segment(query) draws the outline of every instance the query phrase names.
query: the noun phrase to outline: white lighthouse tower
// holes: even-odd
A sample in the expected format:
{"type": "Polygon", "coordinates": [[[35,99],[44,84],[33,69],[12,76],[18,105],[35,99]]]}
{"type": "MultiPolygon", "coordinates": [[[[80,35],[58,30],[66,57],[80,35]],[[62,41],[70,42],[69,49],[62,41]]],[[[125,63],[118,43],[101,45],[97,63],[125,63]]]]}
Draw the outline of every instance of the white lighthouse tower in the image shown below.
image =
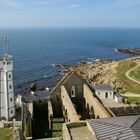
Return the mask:
{"type": "Polygon", "coordinates": [[[2,40],[3,40],[4,44],[4,56],[0,58],[0,118],[5,118],[7,120],[13,119],[15,115],[15,102],[14,97],[13,80],[13,61],[12,56],[8,54],[7,45],[8,40],[6,36],[4,36],[2,40]]]}

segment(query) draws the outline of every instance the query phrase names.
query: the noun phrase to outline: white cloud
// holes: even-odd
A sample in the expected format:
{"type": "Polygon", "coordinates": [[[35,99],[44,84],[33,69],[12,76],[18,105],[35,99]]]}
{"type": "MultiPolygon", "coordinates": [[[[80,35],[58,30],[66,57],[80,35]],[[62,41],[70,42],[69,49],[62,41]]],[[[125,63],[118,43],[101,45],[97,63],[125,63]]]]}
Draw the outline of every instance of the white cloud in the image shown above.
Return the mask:
{"type": "Polygon", "coordinates": [[[67,0],[33,0],[32,3],[37,4],[46,4],[59,3],[65,2],[67,0]]]}
{"type": "Polygon", "coordinates": [[[140,5],[140,0],[115,0],[116,7],[117,6],[121,8],[129,7],[137,5],[140,5]]]}
{"type": "Polygon", "coordinates": [[[0,0],[0,5],[10,6],[11,7],[15,7],[19,6],[19,4],[17,0],[0,0]]]}
{"type": "Polygon", "coordinates": [[[72,8],[76,8],[80,6],[81,5],[75,4],[73,4],[67,7],[71,9],[72,8]]]}

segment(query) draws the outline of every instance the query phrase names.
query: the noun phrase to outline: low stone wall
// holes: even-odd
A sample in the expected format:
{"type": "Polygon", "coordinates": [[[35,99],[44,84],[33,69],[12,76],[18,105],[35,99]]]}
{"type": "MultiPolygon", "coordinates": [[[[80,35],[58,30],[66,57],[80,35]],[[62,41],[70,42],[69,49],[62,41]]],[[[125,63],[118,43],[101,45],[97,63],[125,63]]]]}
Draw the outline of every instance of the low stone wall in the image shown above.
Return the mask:
{"type": "Polygon", "coordinates": [[[70,98],[64,86],[61,86],[61,95],[63,110],[63,112],[66,122],[72,122],[79,121],[78,115],[73,105],[73,103],[72,103],[70,98]]]}
{"type": "Polygon", "coordinates": [[[139,115],[140,113],[140,106],[130,106],[126,107],[122,107],[114,108],[110,108],[110,109],[116,116],[129,115],[139,115]]]}
{"type": "Polygon", "coordinates": [[[72,140],[69,130],[69,129],[82,126],[87,126],[86,122],[84,121],[79,121],[79,122],[65,123],[63,125],[63,140],[72,140]]]}
{"type": "Polygon", "coordinates": [[[84,93],[85,103],[87,111],[88,112],[92,113],[92,116],[94,116],[94,118],[102,118],[111,117],[111,116],[101,103],[98,101],[98,99],[93,96],[93,93],[90,89],[85,83],[83,89],[84,87],[84,93]]]}
{"type": "Polygon", "coordinates": [[[63,126],[63,135],[62,133],[63,137],[63,140],[72,140],[72,138],[71,137],[68,129],[66,123],[64,123],[63,126]]]}

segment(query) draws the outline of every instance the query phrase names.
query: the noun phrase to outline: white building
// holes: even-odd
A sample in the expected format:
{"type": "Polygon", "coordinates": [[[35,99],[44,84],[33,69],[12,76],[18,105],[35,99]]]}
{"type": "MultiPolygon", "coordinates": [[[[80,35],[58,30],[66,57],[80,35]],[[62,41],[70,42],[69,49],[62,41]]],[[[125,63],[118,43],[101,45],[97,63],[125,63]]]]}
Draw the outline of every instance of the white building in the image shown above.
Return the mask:
{"type": "Polygon", "coordinates": [[[122,102],[123,97],[119,94],[114,92],[111,86],[112,85],[93,85],[93,89],[95,90],[95,94],[97,95],[99,99],[111,99],[115,101],[116,102],[122,102]]]}
{"type": "Polygon", "coordinates": [[[5,38],[3,39],[5,44],[4,52],[4,56],[0,58],[0,118],[6,118],[4,119],[9,120],[13,118],[14,118],[15,114],[15,104],[14,97],[13,80],[13,61],[12,56],[7,53],[6,43],[7,41],[7,37],[3,37],[5,38]]]}
{"type": "Polygon", "coordinates": [[[101,99],[113,99],[114,93],[112,88],[111,85],[94,85],[93,87],[95,91],[95,94],[101,99]]]}

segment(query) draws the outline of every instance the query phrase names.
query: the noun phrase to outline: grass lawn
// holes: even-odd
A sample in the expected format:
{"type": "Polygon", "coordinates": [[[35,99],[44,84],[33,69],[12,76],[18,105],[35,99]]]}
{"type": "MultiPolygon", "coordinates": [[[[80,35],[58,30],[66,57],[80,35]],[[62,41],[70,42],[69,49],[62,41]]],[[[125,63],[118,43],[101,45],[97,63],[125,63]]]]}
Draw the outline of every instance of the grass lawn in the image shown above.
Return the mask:
{"type": "Polygon", "coordinates": [[[62,118],[54,118],[53,120],[53,124],[52,137],[61,137],[62,135],[62,129],[64,121],[64,119],[62,118]]]}
{"type": "Polygon", "coordinates": [[[120,62],[117,68],[117,73],[118,79],[122,85],[122,87],[126,89],[127,92],[131,92],[139,94],[140,92],[140,85],[128,79],[125,75],[126,72],[130,69],[137,65],[135,62],[132,62],[127,60],[124,60],[120,61],[120,62]]]}
{"type": "Polygon", "coordinates": [[[129,76],[139,81],[140,81],[140,66],[138,67],[132,71],[130,72],[129,76]]]}
{"type": "Polygon", "coordinates": [[[127,97],[128,102],[130,102],[132,104],[140,103],[140,97],[127,97]]]}
{"type": "Polygon", "coordinates": [[[9,128],[0,128],[0,140],[13,140],[13,129],[9,128]]]}
{"type": "Polygon", "coordinates": [[[131,89],[133,90],[129,90],[129,92],[137,94],[140,94],[140,88],[139,90],[135,89],[131,89]]]}

